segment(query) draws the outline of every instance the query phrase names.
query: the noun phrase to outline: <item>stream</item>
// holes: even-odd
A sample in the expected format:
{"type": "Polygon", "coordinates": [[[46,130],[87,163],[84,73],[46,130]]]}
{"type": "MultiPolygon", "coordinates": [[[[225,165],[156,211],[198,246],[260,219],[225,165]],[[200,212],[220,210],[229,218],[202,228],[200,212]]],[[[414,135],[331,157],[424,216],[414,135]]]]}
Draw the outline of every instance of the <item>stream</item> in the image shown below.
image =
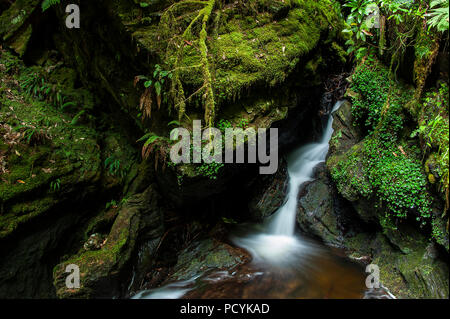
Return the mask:
{"type": "MultiPolygon", "coordinates": [[[[367,292],[365,284],[366,275],[362,266],[345,258],[343,253],[336,249],[330,248],[295,233],[298,194],[302,184],[313,180],[314,168],[320,163],[325,161],[333,131],[333,117],[330,115],[321,140],[301,147],[293,151],[288,157],[289,188],[285,203],[263,224],[243,227],[230,236],[231,241],[237,246],[245,249],[252,255],[252,261],[229,271],[217,271],[197,276],[187,281],[172,283],[163,287],[140,292],[132,298],[139,299],[203,298],[324,298],[363,298],[367,292]]],[[[332,112],[336,111],[342,104],[342,100],[334,106],[332,112]]]]}

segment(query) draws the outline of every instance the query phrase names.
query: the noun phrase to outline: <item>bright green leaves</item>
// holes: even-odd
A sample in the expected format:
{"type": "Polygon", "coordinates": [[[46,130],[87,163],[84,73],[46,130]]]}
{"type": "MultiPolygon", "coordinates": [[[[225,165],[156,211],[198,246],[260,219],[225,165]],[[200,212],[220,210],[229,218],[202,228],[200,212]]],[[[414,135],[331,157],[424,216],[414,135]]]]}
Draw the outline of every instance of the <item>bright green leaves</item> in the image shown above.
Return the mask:
{"type": "Polygon", "coordinates": [[[433,0],[430,4],[431,9],[428,15],[430,18],[427,22],[430,28],[436,28],[439,32],[443,32],[449,30],[449,0],[433,0]]]}
{"type": "Polygon", "coordinates": [[[52,6],[60,3],[60,0],[44,0],[42,3],[41,8],[42,6],[42,12],[46,11],[48,9],[52,6]]]}

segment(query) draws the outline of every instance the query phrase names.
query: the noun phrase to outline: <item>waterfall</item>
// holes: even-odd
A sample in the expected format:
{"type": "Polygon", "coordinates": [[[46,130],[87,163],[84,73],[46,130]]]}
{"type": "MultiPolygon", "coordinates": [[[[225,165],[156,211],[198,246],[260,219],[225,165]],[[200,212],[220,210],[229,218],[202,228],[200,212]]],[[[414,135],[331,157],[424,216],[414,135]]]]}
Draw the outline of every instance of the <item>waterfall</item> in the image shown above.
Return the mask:
{"type": "MultiPolygon", "coordinates": [[[[312,180],[314,168],[320,163],[325,161],[329,148],[329,142],[333,133],[332,125],[333,118],[330,114],[321,142],[309,144],[298,149],[288,156],[288,165],[289,185],[286,203],[275,213],[269,225],[269,233],[276,235],[280,235],[293,236],[295,228],[295,220],[297,205],[297,198],[300,186],[304,183],[312,180]]],[[[338,109],[342,102],[338,102],[334,107],[332,112],[338,109]]]]}
{"type": "MultiPolygon", "coordinates": [[[[333,133],[333,117],[330,115],[322,137],[319,142],[306,145],[292,152],[288,157],[288,166],[289,184],[287,198],[284,205],[277,210],[259,232],[255,232],[243,237],[235,237],[231,239],[238,245],[248,250],[256,261],[263,261],[270,264],[287,266],[289,263],[298,264],[299,260],[299,255],[313,253],[314,247],[308,242],[294,235],[296,222],[297,200],[300,186],[306,182],[313,180],[313,176],[314,168],[320,163],[325,161],[329,148],[329,142],[333,133]]],[[[339,101],[335,105],[332,112],[336,111],[343,102],[339,101]]]]}
{"type": "MultiPolygon", "coordinates": [[[[321,268],[312,257],[323,254],[323,250],[311,242],[295,234],[295,230],[298,193],[302,184],[313,179],[314,168],[320,163],[324,161],[328,152],[329,142],[333,133],[332,125],[333,120],[330,114],[322,139],[318,143],[314,143],[301,147],[290,154],[288,158],[289,189],[285,203],[265,224],[253,231],[247,229],[247,235],[237,236],[231,238],[235,244],[248,250],[256,263],[261,262],[268,265],[282,268],[283,274],[290,268],[305,270],[321,268]]],[[[134,296],[135,299],[144,299],[179,298],[194,288],[193,283],[200,277],[197,275],[189,280],[170,284],[160,288],[141,292],[134,296]]],[[[343,102],[337,102],[332,112],[336,111],[343,102]]],[[[314,272],[307,272],[309,277],[314,272]]]]}

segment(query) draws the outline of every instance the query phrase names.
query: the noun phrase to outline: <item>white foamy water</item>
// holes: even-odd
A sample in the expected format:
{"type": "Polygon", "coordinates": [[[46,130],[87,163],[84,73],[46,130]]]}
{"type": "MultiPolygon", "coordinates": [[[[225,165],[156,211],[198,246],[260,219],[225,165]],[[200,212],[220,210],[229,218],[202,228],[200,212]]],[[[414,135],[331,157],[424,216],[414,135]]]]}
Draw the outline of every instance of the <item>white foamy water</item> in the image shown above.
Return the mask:
{"type": "Polygon", "coordinates": [[[188,280],[172,283],[159,288],[148,290],[142,291],[133,296],[131,299],[179,299],[192,289],[190,286],[194,283],[199,276],[196,276],[188,280]]]}
{"type": "MultiPolygon", "coordinates": [[[[288,165],[289,185],[287,199],[284,205],[278,209],[276,213],[272,216],[264,226],[262,232],[258,233],[252,233],[244,237],[238,237],[232,238],[234,243],[250,252],[256,262],[264,262],[272,265],[289,267],[290,264],[298,264],[302,256],[305,257],[317,253],[318,248],[309,242],[295,235],[296,216],[297,206],[297,199],[300,187],[304,183],[313,180],[313,176],[314,168],[320,163],[325,161],[329,148],[329,142],[333,133],[332,123],[334,118],[330,115],[321,141],[317,143],[313,143],[303,146],[291,153],[288,157],[288,165]]],[[[343,102],[339,101],[335,105],[332,112],[336,111],[343,102]]]]}
{"type": "MultiPolygon", "coordinates": [[[[247,250],[252,256],[254,262],[266,264],[284,269],[292,267],[308,268],[315,268],[309,262],[310,258],[321,253],[321,248],[309,241],[301,238],[295,234],[297,199],[300,188],[303,183],[313,180],[314,167],[325,160],[329,148],[328,144],[333,134],[332,124],[333,120],[331,114],[320,143],[314,143],[301,147],[290,154],[288,158],[289,187],[286,201],[260,230],[251,232],[245,236],[231,238],[235,244],[247,250]]],[[[160,288],[144,291],[135,295],[132,299],[175,299],[180,298],[193,289],[193,284],[201,276],[197,276],[189,280],[170,284],[160,288]]],[[[204,280],[214,282],[230,277],[230,273],[221,271],[214,273],[204,280]]],[[[336,111],[343,102],[337,102],[332,112],[336,111]]],[[[264,273],[257,273],[256,276],[264,273]]]]}

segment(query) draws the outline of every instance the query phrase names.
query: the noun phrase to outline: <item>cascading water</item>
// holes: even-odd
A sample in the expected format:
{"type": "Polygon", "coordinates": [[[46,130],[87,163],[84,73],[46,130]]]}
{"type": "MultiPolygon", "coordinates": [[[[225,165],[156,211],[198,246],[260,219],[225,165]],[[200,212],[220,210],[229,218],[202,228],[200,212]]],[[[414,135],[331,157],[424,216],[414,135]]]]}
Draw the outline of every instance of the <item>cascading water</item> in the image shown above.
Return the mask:
{"type": "MultiPolygon", "coordinates": [[[[332,125],[333,119],[330,115],[321,142],[309,144],[294,151],[288,158],[289,188],[285,203],[265,224],[253,227],[245,227],[245,235],[236,235],[231,238],[235,244],[247,250],[253,256],[252,263],[243,265],[235,269],[223,270],[209,275],[206,273],[199,275],[188,281],[172,283],[160,288],[139,293],[133,298],[179,298],[187,295],[193,298],[213,297],[228,298],[235,298],[240,295],[246,298],[250,297],[257,298],[356,298],[364,296],[364,275],[360,268],[339,259],[322,246],[295,234],[297,200],[301,185],[313,179],[314,168],[326,159],[328,145],[333,132],[332,125]],[[200,289],[195,289],[199,285],[204,287],[200,289]]],[[[343,102],[337,102],[332,112],[338,109],[343,102]]]]}
{"type": "MultiPolygon", "coordinates": [[[[303,240],[294,234],[295,230],[297,203],[297,199],[300,187],[304,183],[312,180],[314,169],[319,163],[325,161],[329,148],[329,142],[333,133],[332,123],[334,118],[330,115],[321,142],[309,144],[298,149],[291,153],[288,157],[288,163],[289,185],[287,199],[285,203],[268,221],[263,227],[262,231],[250,234],[244,237],[233,237],[234,243],[248,250],[256,261],[262,261],[274,265],[281,265],[284,267],[294,264],[298,265],[300,255],[311,255],[317,250],[316,246],[307,241],[303,240]]],[[[335,105],[332,112],[336,111],[343,102],[339,101],[335,105]]]]}

